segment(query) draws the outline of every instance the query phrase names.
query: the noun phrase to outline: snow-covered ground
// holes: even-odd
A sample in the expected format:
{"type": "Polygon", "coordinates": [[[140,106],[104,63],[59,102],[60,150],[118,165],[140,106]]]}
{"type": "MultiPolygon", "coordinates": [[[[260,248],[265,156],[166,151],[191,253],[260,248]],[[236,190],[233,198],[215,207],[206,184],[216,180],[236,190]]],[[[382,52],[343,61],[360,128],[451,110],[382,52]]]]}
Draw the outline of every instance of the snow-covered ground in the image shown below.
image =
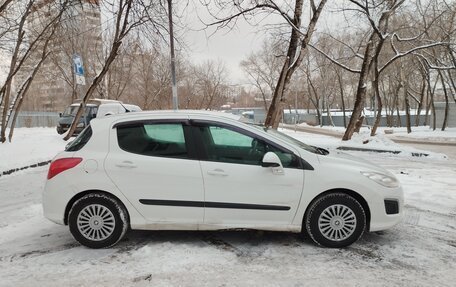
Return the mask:
{"type": "Polygon", "coordinates": [[[4,171],[16,168],[21,168],[29,165],[34,164],[52,159],[58,151],[63,150],[67,142],[63,141],[61,136],[59,136],[54,128],[18,128],[14,130],[14,135],[11,143],[8,141],[0,145],[0,174],[4,171]]]}
{"type": "MultiPolygon", "coordinates": [[[[452,143],[456,144],[456,128],[452,127],[450,128],[446,128],[444,132],[439,128],[434,130],[428,126],[418,126],[420,127],[411,126],[412,132],[407,134],[407,127],[397,127],[393,128],[385,127],[379,127],[377,130],[377,134],[392,139],[403,139],[423,141],[440,142],[452,143]],[[394,132],[390,134],[385,134],[385,130],[390,131],[394,132]]],[[[345,127],[334,127],[330,126],[316,127],[310,126],[304,123],[297,125],[301,127],[321,129],[337,132],[341,134],[345,132],[345,127]]],[[[360,131],[361,134],[370,134],[370,127],[363,126],[360,131]]]]}
{"type": "MultiPolygon", "coordinates": [[[[364,130],[359,133],[355,133],[350,141],[343,141],[339,138],[299,132],[295,132],[285,129],[280,130],[300,140],[309,144],[332,149],[343,149],[343,148],[367,150],[374,150],[393,153],[397,153],[398,157],[408,158],[414,156],[425,156],[429,158],[443,159],[447,158],[447,155],[441,152],[433,152],[399,144],[394,142],[388,137],[382,134],[378,134],[374,137],[370,136],[369,131],[364,130]]],[[[451,138],[443,143],[451,143],[452,139],[451,138]]],[[[456,149],[456,142],[453,148],[456,149]]]]}
{"type": "MultiPolygon", "coordinates": [[[[43,218],[41,206],[41,195],[48,167],[39,167],[0,177],[0,286],[225,286],[454,286],[456,265],[456,158],[400,156],[384,153],[349,152],[381,165],[393,172],[402,181],[406,199],[405,222],[388,231],[366,234],[360,241],[345,249],[326,249],[317,247],[308,240],[303,240],[297,234],[252,231],[240,232],[205,232],[141,231],[129,232],[125,240],[111,249],[93,250],[81,246],[74,241],[67,227],[54,224],[43,218]]],[[[34,130],[18,129],[16,141],[19,145],[21,133],[23,137],[22,147],[11,145],[0,145],[1,166],[14,167],[50,158],[65,145],[53,129],[34,130]],[[6,156],[8,164],[2,163],[6,156]]],[[[339,145],[338,139],[321,135],[287,132],[291,135],[311,144],[333,148],[339,145]]],[[[403,146],[395,144],[393,148],[407,150],[403,146]]],[[[444,147],[442,153],[454,147],[444,147]]]]}

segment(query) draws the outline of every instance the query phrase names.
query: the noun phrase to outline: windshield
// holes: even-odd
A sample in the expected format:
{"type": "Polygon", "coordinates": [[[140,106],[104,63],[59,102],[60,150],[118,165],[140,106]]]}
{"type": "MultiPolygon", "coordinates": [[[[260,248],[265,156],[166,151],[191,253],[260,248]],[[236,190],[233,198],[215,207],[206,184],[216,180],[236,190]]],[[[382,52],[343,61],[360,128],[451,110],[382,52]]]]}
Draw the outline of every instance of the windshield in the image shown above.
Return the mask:
{"type": "MultiPolygon", "coordinates": [[[[64,112],[62,116],[70,116],[74,117],[76,114],[79,108],[79,105],[75,106],[69,106],[64,112]]],[[[90,114],[93,114],[97,112],[97,107],[87,107],[86,106],[84,115],[86,116],[90,114]],[[89,112],[90,110],[90,113],[89,112]]]]}
{"type": "Polygon", "coordinates": [[[70,106],[64,111],[63,116],[75,116],[77,112],[78,108],[78,106],[70,106]]]}
{"type": "Polygon", "coordinates": [[[258,129],[260,129],[272,135],[277,137],[286,142],[293,145],[296,145],[305,150],[313,153],[320,154],[327,154],[327,151],[323,152],[323,149],[308,145],[292,137],[285,134],[274,129],[268,128],[262,126],[252,125],[253,126],[258,129]]]}

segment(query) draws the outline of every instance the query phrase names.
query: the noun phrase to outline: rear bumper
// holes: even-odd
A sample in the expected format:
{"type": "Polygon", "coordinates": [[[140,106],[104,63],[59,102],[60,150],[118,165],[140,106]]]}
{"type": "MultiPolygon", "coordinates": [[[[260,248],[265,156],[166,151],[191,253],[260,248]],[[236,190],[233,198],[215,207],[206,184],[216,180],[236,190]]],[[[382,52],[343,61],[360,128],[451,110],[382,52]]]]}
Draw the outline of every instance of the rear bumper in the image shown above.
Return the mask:
{"type": "Polygon", "coordinates": [[[43,207],[43,213],[46,218],[53,222],[59,224],[64,225],[65,210],[68,203],[74,195],[74,193],[68,186],[65,181],[64,176],[57,176],[50,180],[47,180],[43,193],[42,201],[43,207]]]}

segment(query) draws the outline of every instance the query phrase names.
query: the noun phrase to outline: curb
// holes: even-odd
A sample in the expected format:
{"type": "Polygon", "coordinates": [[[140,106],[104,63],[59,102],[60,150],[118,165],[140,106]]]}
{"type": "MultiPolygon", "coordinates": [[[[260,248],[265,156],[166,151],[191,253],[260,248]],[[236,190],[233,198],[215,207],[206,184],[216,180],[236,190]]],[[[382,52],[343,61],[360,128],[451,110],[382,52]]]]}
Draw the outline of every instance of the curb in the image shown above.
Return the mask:
{"type": "Polygon", "coordinates": [[[46,161],[45,161],[18,168],[14,168],[6,171],[0,172],[0,177],[2,176],[9,175],[16,172],[24,170],[31,168],[34,168],[44,166],[50,163],[52,161],[50,160],[46,161]]]}
{"type": "MultiPolygon", "coordinates": [[[[354,151],[368,152],[387,153],[398,154],[402,152],[402,151],[389,150],[371,149],[367,148],[363,148],[344,146],[340,146],[335,149],[339,150],[354,151]]],[[[429,156],[429,154],[425,153],[413,152],[411,153],[413,157],[425,157],[429,156]]]]}

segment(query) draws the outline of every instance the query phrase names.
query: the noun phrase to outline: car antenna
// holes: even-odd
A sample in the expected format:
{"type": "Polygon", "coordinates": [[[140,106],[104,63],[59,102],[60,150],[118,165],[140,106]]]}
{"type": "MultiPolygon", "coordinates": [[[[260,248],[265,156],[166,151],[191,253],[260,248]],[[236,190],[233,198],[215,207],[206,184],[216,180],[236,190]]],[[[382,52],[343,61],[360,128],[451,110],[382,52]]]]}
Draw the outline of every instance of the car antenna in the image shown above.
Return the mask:
{"type": "Polygon", "coordinates": [[[118,103],[124,108],[126,113],[131,112],[131,111],[126,108],[121,102],[118,103]]]}

